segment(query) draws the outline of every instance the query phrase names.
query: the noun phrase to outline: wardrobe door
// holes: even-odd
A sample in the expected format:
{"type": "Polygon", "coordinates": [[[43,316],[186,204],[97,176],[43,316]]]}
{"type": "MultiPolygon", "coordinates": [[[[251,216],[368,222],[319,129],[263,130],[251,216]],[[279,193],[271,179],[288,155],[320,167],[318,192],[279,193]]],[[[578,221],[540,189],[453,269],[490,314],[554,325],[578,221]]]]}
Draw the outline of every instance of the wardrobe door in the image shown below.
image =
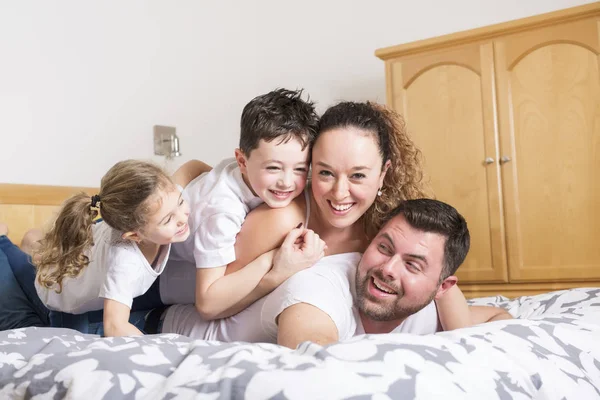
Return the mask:
{"type": "Polygon", "coordinates": [[[425,162],[426,179],[434,191],[436,198],[452,205],[466,218],[471,233],[471,249],[465,262],[460,268],[458,274],[460,281],[473,282],[503,282],[507,280],[507,274],[498,159],[493,70],[493,44],[489,42],[432,51],[388,60],[386,66],[388,104],[405,117],[409,133],[422,152],[425,162]]]}
{"type": "Polygon", "coordinates": [[[497,80],[500,140],[501,146],[501,172],[503,185],[510,281],[524,281],[582,280],[600,278],[600,181],[596,176],[600,170],[600,129],[599,20],[595,17],[511,35],[495,40],[494,45],[497,80]]]}

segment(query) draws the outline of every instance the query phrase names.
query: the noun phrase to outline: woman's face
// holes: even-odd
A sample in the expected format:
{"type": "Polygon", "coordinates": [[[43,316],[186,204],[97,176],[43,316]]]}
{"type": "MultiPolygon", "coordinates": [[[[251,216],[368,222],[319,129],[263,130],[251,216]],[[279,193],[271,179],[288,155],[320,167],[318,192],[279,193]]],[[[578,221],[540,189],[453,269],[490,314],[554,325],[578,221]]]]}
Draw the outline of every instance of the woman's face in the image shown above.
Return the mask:
{"type": "Polygon", "coordinates": [[[367,210],[373,203],[382,184],[387,167],[382,171],[382,160],[375,137],[372,132],[352,127],[345,127],[332,129],[321,134],[313,147],[312,158],[312,192],[321,218],[333,227],[340,228],[348,227],[355,223],[367,210]]]}

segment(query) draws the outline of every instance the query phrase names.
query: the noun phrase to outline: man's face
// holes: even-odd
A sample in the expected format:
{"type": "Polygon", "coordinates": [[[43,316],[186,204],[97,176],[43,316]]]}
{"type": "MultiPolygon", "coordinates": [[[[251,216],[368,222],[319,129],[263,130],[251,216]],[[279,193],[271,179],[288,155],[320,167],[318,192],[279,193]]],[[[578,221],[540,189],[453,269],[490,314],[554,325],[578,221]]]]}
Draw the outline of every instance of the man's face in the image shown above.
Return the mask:
{"type": "Polygon", "coordinates": [[[391,321],[402,320],[420,310],[432,301],[438,294],[444,291],[440,285],[440,276],[442,271],[444,255],[445,237],[439,234],[417,230],[409,225],[401,213],[386,224],[366,250],[357,269],[356,280],[357,305],[363,315],[374,321],[391,321]]]}

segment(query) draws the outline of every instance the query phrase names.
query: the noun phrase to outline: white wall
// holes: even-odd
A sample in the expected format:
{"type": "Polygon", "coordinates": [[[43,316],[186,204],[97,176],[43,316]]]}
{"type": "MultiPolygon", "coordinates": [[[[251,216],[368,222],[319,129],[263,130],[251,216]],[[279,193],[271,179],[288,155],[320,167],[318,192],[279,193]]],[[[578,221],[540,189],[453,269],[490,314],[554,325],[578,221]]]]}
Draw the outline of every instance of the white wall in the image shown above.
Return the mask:
{"type": "Polygon", "coordinates": [[[374,49],[583,4],[590,0],[387,0],[304,0],[300,1],[270,0],[259,1],[155,0],[64,0],[60,1],[0,0],[0,182],[63,185],[97,186],[102,175],[116,161],[127,158],[153,159],[152,127],[156,124],[176,125],[183,155],[167,166],[172,169],[190,158],[199,158],[213,164],[223,157],[232,155],[238,139],[239,115],[245,103],[255,96],[277,87],[305,88],[318,103],[320,112],[337,100],[385,100],[383,63],[373,55],[374,49]]]}

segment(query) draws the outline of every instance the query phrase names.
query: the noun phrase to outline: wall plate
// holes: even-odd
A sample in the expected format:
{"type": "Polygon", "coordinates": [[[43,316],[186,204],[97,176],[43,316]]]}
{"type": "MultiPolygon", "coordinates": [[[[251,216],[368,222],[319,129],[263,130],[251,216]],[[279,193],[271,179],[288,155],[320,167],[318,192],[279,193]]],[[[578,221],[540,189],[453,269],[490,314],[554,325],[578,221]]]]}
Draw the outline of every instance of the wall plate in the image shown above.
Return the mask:
{"type": "Polygon", "coordinates": [[[170,126],[154,125],[154,154],[157,155],[164,156],[168,158],[176,157],[182,155],[179,151],[179,142],[178,138],[176,134],[176,128],[170,126]]]}

